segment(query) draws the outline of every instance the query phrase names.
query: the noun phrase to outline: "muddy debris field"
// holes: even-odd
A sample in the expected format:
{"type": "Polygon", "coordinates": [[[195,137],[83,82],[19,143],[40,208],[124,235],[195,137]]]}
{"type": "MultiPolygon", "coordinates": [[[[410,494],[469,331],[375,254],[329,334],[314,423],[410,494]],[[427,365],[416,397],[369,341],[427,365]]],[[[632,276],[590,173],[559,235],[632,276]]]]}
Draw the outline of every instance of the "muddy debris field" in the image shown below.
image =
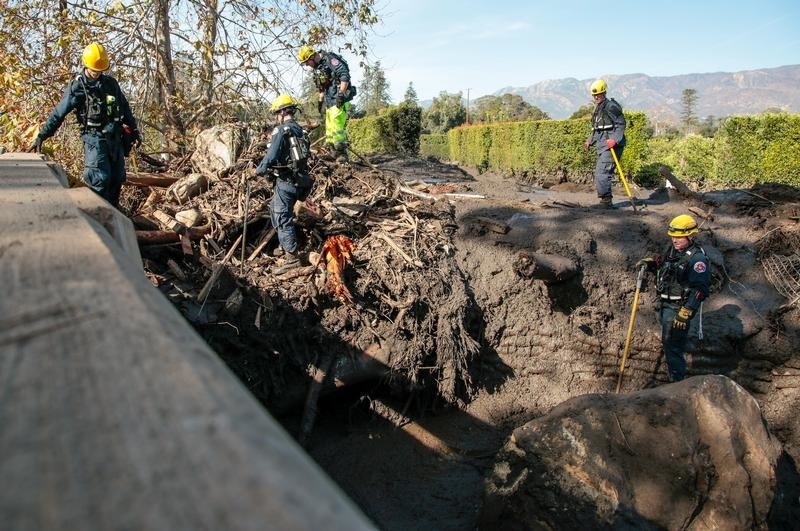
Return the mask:
{"type": "MultiPolygon", "coordinates": [[[[616,211],[589,208],[596,200],[586,178],[558,184],[473,174],[451,165],[412,158],[352,155],[348,165],[313,158],[314,190],[295,210],[300,248],[306,260],[302,266],[276,277],[270,269],[283,260],[268,216],[272,185],[251,173],[263,153],[263,138],[246,146],[233,164],[210,174],[187,157],[166,167],[145,158],[124,189],[121,208],[135,223],[147,277],[177,308],[256,397],[381,529],[471,529],[477,525],[485,481],[496,455],[513,429],[548,412],[565,400],[588,393],[614,393],[633,299],[636,260],[665,250],[667,222],[674,216],[689,212],[702,224],[699,239],[711,262],[714,288],[703,308],[702,335],[689,341],[689,375],[725,374],[752,394],[792,464],[800,460],[800,353],[800,279],[800,190],[777,185],[686,195],[663,189],[636,191],[642,202],[635,213],[621,191],[615,191],[616,211]]],[[[644,285],[621,390],[629,392],[667,384],[652,285],[644,285]]]]}

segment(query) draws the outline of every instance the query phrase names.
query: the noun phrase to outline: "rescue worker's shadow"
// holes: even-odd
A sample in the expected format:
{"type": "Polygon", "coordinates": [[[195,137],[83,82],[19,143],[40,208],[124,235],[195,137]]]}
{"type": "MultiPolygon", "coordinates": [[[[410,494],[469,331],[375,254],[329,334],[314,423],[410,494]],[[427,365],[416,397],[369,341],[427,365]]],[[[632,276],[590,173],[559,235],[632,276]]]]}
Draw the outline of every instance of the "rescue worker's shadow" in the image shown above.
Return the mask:
{"type": "Polygon", "coordinates": [[[755,329],[749,334],[744,333],[746,329],[753,329],[752,325],[747,327],[743,321],[741,308],[734,304],[726,304],[712,311],[705,311],[692,320],[687,348],[688,376],[711,374],[730,376],[735,371],[742,359],[742,350],[743,340],[759,330],[755,329]]]}

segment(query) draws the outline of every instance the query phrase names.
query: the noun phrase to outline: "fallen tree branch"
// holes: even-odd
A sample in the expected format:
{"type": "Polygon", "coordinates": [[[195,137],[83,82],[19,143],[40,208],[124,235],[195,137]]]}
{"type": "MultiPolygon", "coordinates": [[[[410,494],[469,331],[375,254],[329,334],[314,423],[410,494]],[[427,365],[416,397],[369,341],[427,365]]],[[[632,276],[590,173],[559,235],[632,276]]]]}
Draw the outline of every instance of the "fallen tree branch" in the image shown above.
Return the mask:
{"type": "Polygon", "coordinates": [[[231,246],[221,263],[214,265],[211,277],[208,280],[198,295],[197,300],[201,302],[205,302],[205,300],[208,296],[214,285],[220,276],[225,265],[230,259],[234,253],[242,239],[241,233],[236,240],[231,246]]]}
{"type": "Polygon", "coordinates": [[[402,256],[405,261],[412,265],[416,267],[423,267],[423,263],[419,260],[415,260],[406,253],[384,232],[379,232],[375,235],[388,243],[392,248],[402,256]]]}

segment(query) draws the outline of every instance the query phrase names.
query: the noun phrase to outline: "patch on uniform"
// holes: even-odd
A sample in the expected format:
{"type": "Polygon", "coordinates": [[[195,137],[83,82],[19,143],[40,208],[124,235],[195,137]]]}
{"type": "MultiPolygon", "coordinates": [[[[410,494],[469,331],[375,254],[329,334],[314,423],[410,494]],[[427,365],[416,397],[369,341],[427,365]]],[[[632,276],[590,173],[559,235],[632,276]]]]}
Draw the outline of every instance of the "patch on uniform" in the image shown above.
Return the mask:
{"type": "Polygon", "coordinates": [[[331,58],[330,60],[330,64],[333,66],[336,66],[340,64],[340,62],[339,60],[335,58],[331,58]]]}
{"type": "Polygon", "coordinates": [[[701,262],[697,262],[693,267],[694,271],[698,273],[702,273],[706,271],[706,267],[705,263],[701,262]]]}

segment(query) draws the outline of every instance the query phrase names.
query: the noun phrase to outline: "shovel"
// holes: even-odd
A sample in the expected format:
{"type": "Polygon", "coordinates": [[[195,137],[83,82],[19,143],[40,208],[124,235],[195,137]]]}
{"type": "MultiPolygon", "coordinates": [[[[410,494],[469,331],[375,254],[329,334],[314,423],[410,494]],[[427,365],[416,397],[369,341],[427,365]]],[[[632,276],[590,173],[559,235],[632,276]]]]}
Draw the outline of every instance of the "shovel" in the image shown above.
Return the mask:
{"type": "Polygon", "coordinates": [[[619,394],[621,387],[624,370],[630,348],[631,339],[634,325],[638,302],[643,280],[647,267],[646,265],[642,265],[638,273],[634,298],[624,349],[622,360],[620,365],[620,369],[615,394],[619,394]]]}
{"type": "Polygon", "coordinates": [[[610,148],[617,169],[619,173],[626,192],[631,202],[634,212],[637,212],[635,200],[632,194],[622,169],[620,164],[616,153],[614,148],[610,148]]]}

